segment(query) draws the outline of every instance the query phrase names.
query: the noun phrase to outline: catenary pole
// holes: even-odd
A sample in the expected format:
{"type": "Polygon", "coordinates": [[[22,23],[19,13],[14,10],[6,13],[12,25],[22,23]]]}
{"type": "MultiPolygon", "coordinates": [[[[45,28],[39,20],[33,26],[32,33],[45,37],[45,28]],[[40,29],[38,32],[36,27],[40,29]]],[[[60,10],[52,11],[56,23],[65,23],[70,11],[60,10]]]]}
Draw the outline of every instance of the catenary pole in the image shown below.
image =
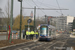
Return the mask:
{"type": "Polygon", "coordinates": [[[20,30],[19,37],[21,40],[21,32],[22,20],[22,0],[18,0],[20,3],[20,30]]]}
{"type": "Polygon", "coordinates": [[[11,43],[12,38],[11,40],[12,34],[12,25],[13,13],[13,0],[11,0],[11,11],[10,22],[10,30],[11,28],[10,34],[10,38],[9,42],[11,43]]]}
{"type": "Polygon", "coordinates": [[[34,33],[36,29],[36,22],[35,24],[36,20],[35,22],[36,12],[36,5],[34,8],[34,33]]]}

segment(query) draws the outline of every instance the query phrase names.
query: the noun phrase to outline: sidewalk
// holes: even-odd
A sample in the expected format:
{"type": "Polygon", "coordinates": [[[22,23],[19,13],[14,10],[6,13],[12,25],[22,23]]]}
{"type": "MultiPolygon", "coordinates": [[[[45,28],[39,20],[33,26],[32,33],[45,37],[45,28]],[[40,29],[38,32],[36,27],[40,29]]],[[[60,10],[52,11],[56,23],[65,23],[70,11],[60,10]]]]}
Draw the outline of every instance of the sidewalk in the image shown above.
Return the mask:
{"type": "Polygon", "coordinates": [[[59,36],[61,34],[56,34],[56,36],[59,36]]]}
{"type": "Polygon", "coordinates": [[[70,35],[71,38],[75,38],[75,35],[70,35]]]}

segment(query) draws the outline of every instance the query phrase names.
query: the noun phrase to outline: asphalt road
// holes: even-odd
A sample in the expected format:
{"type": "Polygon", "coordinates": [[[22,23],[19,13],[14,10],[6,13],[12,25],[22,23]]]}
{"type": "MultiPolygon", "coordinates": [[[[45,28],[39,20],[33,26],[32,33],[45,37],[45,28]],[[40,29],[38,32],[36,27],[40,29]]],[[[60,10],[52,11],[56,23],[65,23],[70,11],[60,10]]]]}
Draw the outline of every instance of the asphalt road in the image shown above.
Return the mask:
{"type": "Polygon", "coordinates": [[[3,49],[1,50],[70,50],[72,46],[75,46],[75,39],[71,38],[70,39],[70,34],[69,34],[66,32],[61,34],[56,38],[58,39],[54,40],[53,40],[49,42],[45,41],[36,41],[27,43],[20,45],[15,46],[3,49]]]}

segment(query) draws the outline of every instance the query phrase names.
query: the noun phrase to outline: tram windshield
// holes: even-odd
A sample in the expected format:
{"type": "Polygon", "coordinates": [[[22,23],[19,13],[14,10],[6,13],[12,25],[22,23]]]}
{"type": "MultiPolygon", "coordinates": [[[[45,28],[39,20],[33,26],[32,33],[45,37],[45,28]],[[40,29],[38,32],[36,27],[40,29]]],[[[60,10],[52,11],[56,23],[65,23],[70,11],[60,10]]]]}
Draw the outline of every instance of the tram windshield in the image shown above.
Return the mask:
{"type": "Polygon", "coordinates": [[[46,26],[41,26],[40,29],[40,35],[47,35],[48,33],[48,27],[46,26]]]}

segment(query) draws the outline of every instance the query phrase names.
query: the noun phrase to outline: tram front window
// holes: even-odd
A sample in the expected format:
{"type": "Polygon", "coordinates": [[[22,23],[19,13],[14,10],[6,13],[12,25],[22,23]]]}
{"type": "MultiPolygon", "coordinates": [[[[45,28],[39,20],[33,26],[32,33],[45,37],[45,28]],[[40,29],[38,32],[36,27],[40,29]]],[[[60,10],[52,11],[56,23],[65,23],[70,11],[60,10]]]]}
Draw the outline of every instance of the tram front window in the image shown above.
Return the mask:
{"type": "Polygon", "coordinates": [[[40,35],[45,35],[45,37],[48,33],[48,28],[46,26],[42,26],[40,29],[40,35]]]}

